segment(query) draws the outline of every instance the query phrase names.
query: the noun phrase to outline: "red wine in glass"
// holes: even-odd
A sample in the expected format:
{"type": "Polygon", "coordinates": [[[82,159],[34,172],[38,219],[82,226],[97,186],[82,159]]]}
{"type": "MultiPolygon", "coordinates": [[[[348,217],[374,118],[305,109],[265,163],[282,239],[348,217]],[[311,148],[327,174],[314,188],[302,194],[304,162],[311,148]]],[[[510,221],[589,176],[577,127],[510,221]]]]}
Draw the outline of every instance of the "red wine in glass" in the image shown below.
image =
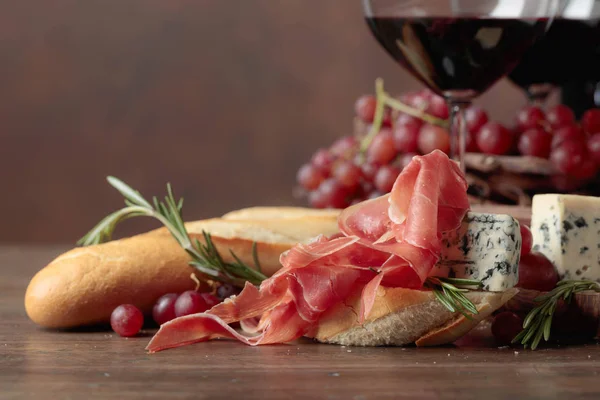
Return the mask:
{"type": "Polygon", "coordinates": [[[544,34],[547,24],[547,19],[528,20],[463,17],[454,18],[436,17],[414,18],[392,17],[367,17],[367,22],[375,37],[388,53],[414,76],[435,91],[449,97],[470,99],[484,92],[499,79],[516,66],[524,53],[535,42],[536,38],[544,34]]]}
{"type": "Polygon", "coordinates": [[[515,67],[523,55],[545,32],[559,10],[559,0],[363,0],[367,23],[372,33],[384,49],[400,64],[415,77],[435,92],[445,97],[451,111],[451,156],[458,161],[464,171],[465,136],[464,111],[471,101],[486,90],[515,67]]]}
{"type": "Polygon", "coordinates": [[[588,19],[569,19],[560,17],[553,21],[552,25],[546,34],[526,52],[516,67],[508,76],[510,80],[519,86],[525,91],[532,102],[543,103],[549,92],[554,87],[561,87],[573,82],[600,82],[600,18],[596,17],[588,19]]]}

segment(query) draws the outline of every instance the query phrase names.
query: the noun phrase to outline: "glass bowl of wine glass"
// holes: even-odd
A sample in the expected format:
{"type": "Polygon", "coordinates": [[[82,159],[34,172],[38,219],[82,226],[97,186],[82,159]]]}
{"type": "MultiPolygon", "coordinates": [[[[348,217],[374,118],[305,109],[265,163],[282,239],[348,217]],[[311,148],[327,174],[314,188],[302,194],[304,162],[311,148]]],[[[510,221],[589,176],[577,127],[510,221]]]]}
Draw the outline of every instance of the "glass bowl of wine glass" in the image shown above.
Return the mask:
{"type": "Polygon", "coordinates": [[[554,20],[547,33],[526,52],[517,66],[508,76],[510,80],[524,90],[531,104],[543,108],[547,97],[556,88],[563,88],[563,96],[574,110],[578,118],[584,110],[595,106],[592,93],[583,100],[578,92],[582,92],[583,86],[590,84],[594,85],[600,81],[600,0],[561,0],[561,10],[554,20]],[[575,96],[570,94],[575,91],[575,96]]]}
{"type": "Polygon", "coordinates": [[[465,149],[466,127],[464,121],[464,111],[473,99],[486,91],[501,78],[510,72],[519,62],[524,53],[545,33],[560,8],[560,0],[362,0],[367,23],[374,36],[387,53],[416,78],[432,90],[446,99],[451,113],[451,157],[460,163],[461,168],[465,168],[463,160],[465,149]]]}

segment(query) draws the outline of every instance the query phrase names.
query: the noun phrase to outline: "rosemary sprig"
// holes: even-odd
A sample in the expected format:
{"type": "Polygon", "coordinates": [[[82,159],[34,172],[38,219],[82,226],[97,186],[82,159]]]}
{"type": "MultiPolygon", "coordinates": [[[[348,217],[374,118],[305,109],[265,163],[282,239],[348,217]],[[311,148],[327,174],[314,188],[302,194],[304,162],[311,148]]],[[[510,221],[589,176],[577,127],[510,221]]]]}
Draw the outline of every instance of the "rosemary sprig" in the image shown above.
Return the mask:
{"type": "Polygon", "coordinates": [[[479,280],[467,279],[440,277],[430,277],[425,281],[425,286],[431,289],[439,302],[447,308],[451,312],[459,312],[467,318],[472,319],[472,315],[478,314],[478,311],[474,304],[463,294],[469,290],[468,288],[475,289],[482,287],[484,285],[479,280]]]}
{"type": "Polygon", "coordinates": [[[587,280],[564,280],[557,283],[557,286],[551,291],[534,299],[535,303],[540,303],[528,313],[523,323],[523,329],[512,341],[512,343],[521,343],[526,349],[529,345],[533,351],[537,348],[542,338],[546,341],[550,339],[552,320],[558,304],[561,299],[568,305],[572,299],[574,294],[588,290],[593,290],[600,293],[600,284],[596,282],[587,280]]]}
{"type": "Polygon", "coordinates": [[[191,258],[190,265],[215,280],[241,287],[248,281],[254,284],[259,284],[267,277],[262,274],[255,243],[253,245],[253,257],[256,269],[253,269],[242,261],[231,251],[234,262],[225,262],[215,246],[209,233],[203,231],[204,244],[196,239],[192,240],[187,232],[182,216],[183,197],[179,201],[175,200],[170,184],[167,184],[167,194],[163,202],[154,197],[151,204],[138,192],[117,178],[109,176],[106,181],[124,196],[126,207],[114,212],[103,219],[83,237],[76,243],[83,246],[102,243],[110,240],[117,225],[122,221],[129,218],[140,216],[153,217],[162,223],[191,258]]]}

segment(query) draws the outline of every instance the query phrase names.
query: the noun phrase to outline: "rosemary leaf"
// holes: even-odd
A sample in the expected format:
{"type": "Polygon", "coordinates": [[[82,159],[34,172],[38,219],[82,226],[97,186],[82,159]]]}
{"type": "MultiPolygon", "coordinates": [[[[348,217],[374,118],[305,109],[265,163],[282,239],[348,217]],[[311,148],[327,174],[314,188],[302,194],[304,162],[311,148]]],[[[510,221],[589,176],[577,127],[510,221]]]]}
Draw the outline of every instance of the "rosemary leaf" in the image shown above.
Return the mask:
{"type": "Polygon", "coordinates": [[[459,286],[471,286],[482,287],[483,285],[482,281],[472,279],[456,278],[444,278],[444,281],[452,285],[459,286]]]}
{"type": "Polygon", "coordinates": [[[194,267],[199,271],[202,273],[206,274],[213,277],[218,277],[219,273],[218,271],[207,267],[203,264],[197,261],[190,261],[190,265],[194,267]]]}
{"type": "Polygon", "coordinates": [[[522,344],[526,346],[531,338],[534,336],[541,323],[541,319],[534,319],[530,328],[526,333],[521,343],[522,344]]]}
{"type": "MultiPolygon", "coordinates": [[[[129,218],[140,216],[153,217],[162,223],[191,258],[190,266],[217,281],[243,287],[247,280],[256,285],[266,279],[265,275],[245,264],[241,259],[231,252],[235,262],[229,263],[224,261],[214,244],[209,233],[204,231],[202,233],[205,244],[195,238],[191,239],[185,225],[182,215],[183,199],[175,200],[171,185],[167,183],[167,194],[162,202],[153,196],[151,204],[141,194],[117,178],[109,176],[107,182],[123,195],[126,207],[110,214],[102,220],[84,236],[77,243],[84,246],[103,243],[110,240],[117,225],[122,221],[129,218]]],[[[258,256],[254,251],[253,256],[255,264],[259,269],[258,256]]],[[[252,249],[256,248],[255,242],[252,249]]]]}
{"type": "Polygon", "coordinates": [[[551,331],[552,319],[552,314],[546,316],[543,326],[543,332],[544,340],[547,341],[549,340],[551,331]]]}
{"type": "Polygon", "coordinates": [[[526,328],[530,326],[533,320],[541,310],[541,306],[540,308],[536,308],[531,311],[533,312],[528,313],[523,323],[523,327],[526,328]]]}
{"type": "Polygon", "coordinates": [[[478,314],[477,307],[465,296],[463,292],[468,291],[466,288],[458,286],[472,286],[479,287],[481,286],[481,282],[475,280],[438,277],[429,277],[425,283],[425,287],[431,288],[437,300],[451,312],[459,312],[468,319],[472,319],[472,315],[478,314]]]}
{"type": "Polygon", "coordinates": [[[125,198],[133,203],[147,208],[151,208],[151,205],[143,198],[139,192],[134,190],[122,181],[115,177],[109,176],[107,180],[109,184],[119,191],[125,198]]]}
{"type": "Polygon", "coordinates": [[[532,343],[531,345],[531,349],[534,350],[536,349],[539,344],[544,333],[544,331],[543,329],[539,329],[536,333],[532,343]]]}
{"type": "Polygon", "coordinates": [[[519,343],[521,342],[523,338],[527,333],[527,331],[526,330],[522,330],[517,336],[515,336],[511,342],[512,343],[514,344],[519,343]]]}
{"type": "Polygon", "coordinates": [[[453,313],[457,311],[453,304],[449,302],[445,296],[439,290],[434,288],[433,291],[434,294],[440,303],[442,303],[449,311],[453,313]]]}
{"type": "Polygon", "coordinates": [[[462,293],[456,292],[450,292],[453,297],[467,310],[471,313],[473,314],[477,314],[478,312],[477,308],[476,308],[472,302],[465,297],[462,293]]]}

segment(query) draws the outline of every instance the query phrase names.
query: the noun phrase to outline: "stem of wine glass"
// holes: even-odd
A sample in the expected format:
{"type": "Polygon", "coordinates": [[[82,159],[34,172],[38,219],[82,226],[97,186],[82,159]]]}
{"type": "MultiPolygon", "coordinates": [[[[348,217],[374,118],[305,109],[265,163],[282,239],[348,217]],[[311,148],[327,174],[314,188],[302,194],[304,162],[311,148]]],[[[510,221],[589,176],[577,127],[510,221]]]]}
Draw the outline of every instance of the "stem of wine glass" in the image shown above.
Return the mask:
{"type": "Polygon", "coordinates": [[[467,127],[465,117],[465,111],[471,103],[467,101],[454,101],[450,99],[448,102],[448,106],[451,112],[450,115],[450,142],[451,146],[450,151],[450,157],[454,160],[458,162],[463,173],[466,172],[465,159],[465,153],[467,133],[467,127]]]}

